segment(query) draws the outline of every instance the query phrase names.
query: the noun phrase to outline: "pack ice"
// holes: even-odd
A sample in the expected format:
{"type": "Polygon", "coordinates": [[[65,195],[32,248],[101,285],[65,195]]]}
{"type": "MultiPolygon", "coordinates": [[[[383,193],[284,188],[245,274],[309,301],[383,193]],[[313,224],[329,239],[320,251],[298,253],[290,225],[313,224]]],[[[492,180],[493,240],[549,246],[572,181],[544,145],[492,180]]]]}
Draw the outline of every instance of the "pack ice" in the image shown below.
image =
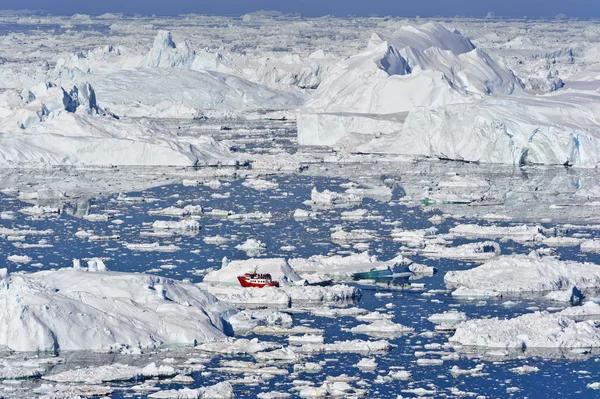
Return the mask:
{"type": "Polygon", "coordinates": [[[224,339],[222,313],[229,309],[211,295],[204,292],[194,285],[166,278],[142,274],[111,272],[103,270],[103,262],[90,261],[88,268],[81,268],[76,261],[75,267],[32,273],[8,273],[6,268],[0,270],[0,295],[4,304],[1,311],[0,344],[16,351],[95,350],[118,350],[126,348],[136,348],[153,347],[166,344],[193,344],[197,342],[210,342],[224,339]]]}
{"type": "Polygon", "coordinates": [[[527,93],[522,82],[508,69],[495,61],[458,32],[451,32],[439,24],[428,23],[420,26],[404,26],[391,37],[374,34],[366,51],[340,62],[326,78],[298,114],[298,138],[301,145],[333,146],[360,153],[384,153],[478,162],[514,164],[567,164],[594,165],[599,162],[598,95],[594,90],[560,90],[544,95],[532,95],[527,93]]]}

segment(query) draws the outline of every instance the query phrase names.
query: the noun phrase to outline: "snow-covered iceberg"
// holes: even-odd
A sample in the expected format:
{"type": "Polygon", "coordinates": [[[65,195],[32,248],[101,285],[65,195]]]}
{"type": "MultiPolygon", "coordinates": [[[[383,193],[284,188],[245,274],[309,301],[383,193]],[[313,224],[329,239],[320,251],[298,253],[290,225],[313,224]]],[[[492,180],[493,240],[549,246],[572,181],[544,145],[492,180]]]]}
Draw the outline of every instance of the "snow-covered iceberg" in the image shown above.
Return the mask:
{"type": "Polygon", "coordinates": [[[124,348],[140,348],[171,344],[189,344],[221,340],[225,338],[222,314],[229,311],[228,307],[218,302],[215,297],[204,292],[197,286],[162,277],[140,274],[84,270],[75,262],[76,267],[32,273],[8,273],[6,269],[0,269],[0,293],[3,305],[1,313],[0,344],[16,351],[97,350],[120,350],[124,348]]]}
{"type": "Polygon", "coordinates": [[[437,23],[429,23],[419,26],[405,26],[393,36],[373,35],[365,52],[340,62],[321,84],[313,96],[305,105],[298,117],[298,134],[300,145],[333,145],[346,136],[354,134],[365,135],[390,134],[401,130],[407,112],[418,106],[439,106],[473,101],[474,97],[479,97],[491,94],[510,94],[521,90],[521,84],[512,72],[499,65],[480,49],[476,49],[470,41],[457,32],[451,32],[437,23]],[[333,126],[338,128],[332,131],[327,129],[333,126]]]}
{"type": "Polygon", "coordinates": [[[443,278],[448,287],[458,288],[454,295],[467,295],[471,292],[484,292],[491,296],[506,294],[541,293],[566,290],[575,286],[581,290],[596,290],[600,288],[600,266],[592,263],[583,263],[572,261],[563,261],[550,257],[541,257],[534,253],[527,255],[515,255],[501,256],[473,269],[458,271],[449,271],[443,278]]]}
{"type": "Polygon", "coordinates": [[[365,52],[342,61],[328,76],[298,114],[298,138],[301,145],[334,146],[361,153],[379,153],[466,161],[517,165],[542,164],[595,165],[600,162],[600,121],[597,116],[600,96],[593,90],[566,90],[535,96],[524,91],[522,82],[508,69],[456,32],[450,32],[438,24],[429,23],[416,27],[406,26],[391,36],[373,35],[369,47],[365,52]]]}
{"type": "Polygon", "coordinates": [[[51,84],[38,85],[15,99],[10,91],[3,94],[5,102],[0,107],[7,116],[0,120],[0,165],[9,166],[98,165],[124,165],[147,166],[154,165],[177,166],[236,164],[236,159],[226,145],[217,142],[209,136],[182,137],[150,120],[138,120],[118,118],[99,105],[94,89],[88,82],[68,89],[51,84]]]}
{"type": "Polygon", "coordinates": [[[536,312],[509,319],[501,319],[497,318],[469,320],[459,324],[453,336],[449,338],[450,342],[466,346],[520,350],[540,348],[546,349],[557,348],[565,349],[574,348],[600,348],[600,329],[597,323],[593,321],[586,321],[578,322],[560,313],[536,312]]]}

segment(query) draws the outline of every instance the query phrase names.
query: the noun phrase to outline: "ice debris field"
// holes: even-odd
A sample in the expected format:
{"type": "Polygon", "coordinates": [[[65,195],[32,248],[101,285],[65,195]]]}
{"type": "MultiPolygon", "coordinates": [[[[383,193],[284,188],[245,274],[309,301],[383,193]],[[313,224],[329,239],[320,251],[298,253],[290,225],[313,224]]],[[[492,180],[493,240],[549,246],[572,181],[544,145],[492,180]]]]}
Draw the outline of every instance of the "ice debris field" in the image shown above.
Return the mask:
{"type": "Polygon", "coordinates": [[[503,19],[306,18],[265,12],[233,17],[188,15],[178,17],[70,16],[0,13],[0,366],[1,397],[79,398],[86,397],[215,398],[254,397],[482,398],[597,397],[600,386],[600,208],[599,142],[600,34],[595,21],[503,19]],[[276,286],[242,288],[237,278],[248,273],[261,281],[277,281],[276,286]]]}

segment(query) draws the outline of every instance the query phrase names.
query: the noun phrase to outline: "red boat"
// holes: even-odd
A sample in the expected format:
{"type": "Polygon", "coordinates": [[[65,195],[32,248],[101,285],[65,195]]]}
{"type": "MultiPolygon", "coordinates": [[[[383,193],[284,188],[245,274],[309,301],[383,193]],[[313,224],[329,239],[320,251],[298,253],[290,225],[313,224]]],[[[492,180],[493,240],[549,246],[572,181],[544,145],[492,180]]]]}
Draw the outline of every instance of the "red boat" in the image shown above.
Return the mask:
{"type": "Polygon", "coordinates": [[[256,272],[247,273],[242,276],[238,276],[237,278],[240,283],[242,287],[251,287],[262,288],[266,286],[273,287],[279,287],[279,283],[276,281],[272,281],[271,274],[261,274],[256,272]]]}

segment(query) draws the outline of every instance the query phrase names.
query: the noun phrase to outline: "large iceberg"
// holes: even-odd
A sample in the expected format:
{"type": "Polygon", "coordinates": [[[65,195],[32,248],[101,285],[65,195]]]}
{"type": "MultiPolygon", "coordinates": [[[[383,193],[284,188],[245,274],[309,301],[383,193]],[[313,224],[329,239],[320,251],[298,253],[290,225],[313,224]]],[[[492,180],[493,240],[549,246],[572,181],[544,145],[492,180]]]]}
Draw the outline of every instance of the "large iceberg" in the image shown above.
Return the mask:
{"type": "Polygon", "coordinates": [[[600,96],[593,90],[565,90],[535,97],[523,90],[523,83],[508,69],[456,32],[450,32],[440,25],[430,23],[416,27],[403,27],[393,36],[373,35],[367,51],[342,61],[323,82],[298,114],[298,138],[301,145],[333,146],[361,153],[382,153],[465,161],[520,165],[539,164],[596,165],[600,160],[600,126],[597,116],[600,96]]]}
{"type": "Polygon", "coordinates": [[[97,263],[91,262],[90,270],[82,269],[76,261],[75,267],[34,273],[8,273],[6,268],[0,270],[0,295],[3,305],[0,315],[0,345],[16,351],[97,350],[119,350],[125,348],[140,348],[171,344],[188,344],[221,340],[225,338],[222,314],[229,311],[227,307],[195,285],[152,275],[98,271],[97,263]]]}
{"type": "Polygon", "coordinates": [[[491,348],[520,350],[540,348],[544,349],[559,348],[563,349],[576,348],[600,348],[600,329],[596,321],[576,321],[571,319],[568,314],[543,312],[536,312],[509,319],[501,319],[497,318],[468,320],[458,325],[454,335],[449,338],[450,342],[466,346],[491,348]]]}
{"type": "Polygon", "coordinates": [[[142,56],[136,56],[112,47],[99,49],[72,57],[67,60],[61,59],[57,62],[57,69],[64,72],[65,80],[69,81],[75,78],[88,80],[96,89],[104,106],[120,116],[143,117],[191,118],[202,115],[219,116],[237,116],[242,113],[249,112],[290,109],[294,109],[302,105],[306,96],[300,92],[290,93],[270,88],[244,78],[235,70],[235,66],[224,66],[224,62],[209,61],[205,52],[196,53],[186,40],[176,43],[170,31],[159,31],[149,52],[142,56]]]}
{"type": "Polygon", "coordinates": [[[449,287],[458,288],[456,294],[464,295],[480,292],[493,296],[505,294],[542,293],[553,291],[561,291],[568,290],[575,286],[581,290],[595,290],[600,289],[600,266],[592,263],[583,263],[572,261],[563,261],[550,257],[541,257],[533,253],[528,256],[524,255],[513,255],[501,256],[473,269],[457,271],[449,271],[444,277],[444,281],[449,287]]]}
{"type": "Polygon", "coordinates": [[[164,128],[152,120],[119,118],[98,104],[95,88],[86,82],[67,89],[50,83],[35,86],[19,95],[9,91],[0,95],[0,112],[6,116],[0,120],[0,166],[15,166],[90,165],[126,165],[147,166],[154,165],[179,166],[236,164],[237,158],[229,151],[229,147],[207,136],[183,136],[164,128]]]}

